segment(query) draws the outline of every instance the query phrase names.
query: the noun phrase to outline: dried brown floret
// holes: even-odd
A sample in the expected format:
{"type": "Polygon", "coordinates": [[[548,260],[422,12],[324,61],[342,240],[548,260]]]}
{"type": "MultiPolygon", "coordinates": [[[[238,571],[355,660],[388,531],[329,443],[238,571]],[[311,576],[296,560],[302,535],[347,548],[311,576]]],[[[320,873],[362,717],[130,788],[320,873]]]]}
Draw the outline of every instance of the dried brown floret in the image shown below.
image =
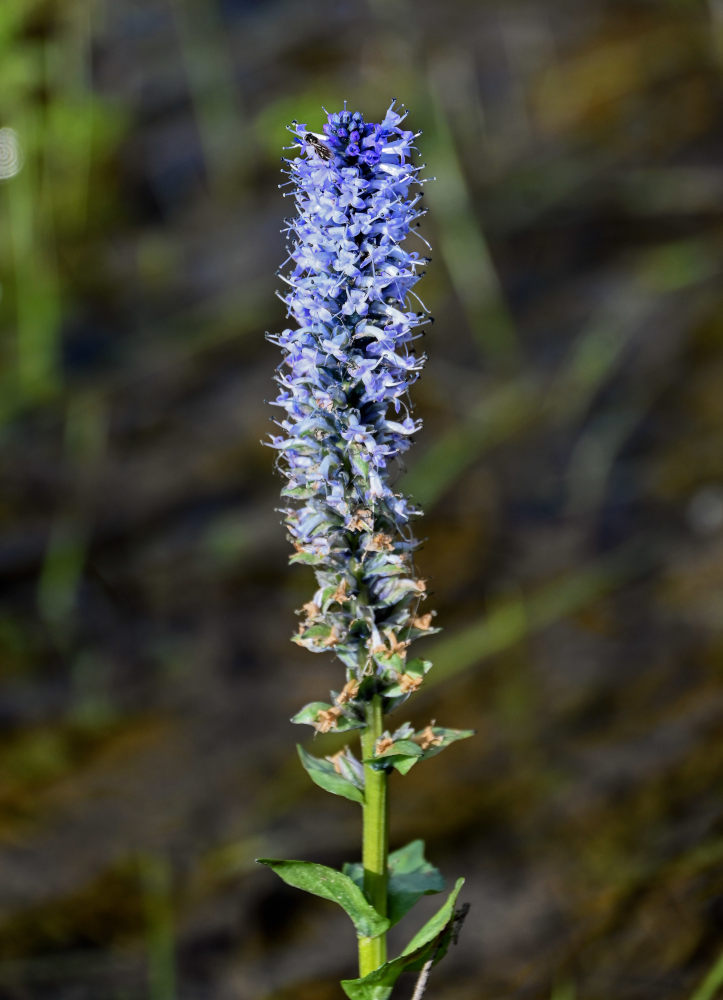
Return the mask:
{"type": "Polygon", "coordinates": [[[332,764],[337,774],[344,777],[340,762],[340,760],[344,758],[348,747],[345,747],[336,753],[325,758],[328,761],[332,764]]]}
{"type": "Polygon", "coordinates": [[[407,673],[397,674],[397,682],[403,693],[410,693],[416,691],[421,685],[423,681],[423,677],[412,675],[407,673]]]}
{"type": "Polygon", "coordinates": [[[388,737],[382,737],[377,740],[375,747],[375,755],[378,756],[382,754],[394,745],[394,740],[388,737]]]}
{"type": "Polygon", "coordinates": [[[335,700],[338,705],[346,704],[355,697],[359,689],[359,681],[353,678],[347,681],[342,690],[338,695],[335,700]]]}
{"type": "Polygon", "coordinates": [[[322,709],[317,714],[313,724],[317,732],[326,733],[333,729],[337,721],[343,715],[341,708],[334,706],[328,709],[322,709]]]}
{"type": "Polygon", "coordinates": [[[377,552],[391,551],[393,548],[393,541],[392,537],[384,533],[380,532],[372,535],[366,546],[366,551],[377,552]]]}
{"type": "Polygon", "coordinates": [[[442,736],[435,734],[432,728],[434,721],[423,730],[412,737],[413,741],[419,745],[423,751],[431,747],[438,746],[444,742],[442,736]]]}
{"type": "Polygon", "coordinates": [[[392,629],[385,629],[384,633],[389,644],[389,648],[386,652],[387,657],[396,654],[397,654],[404,658],[406,657],[406,649],[411,644],[409,640],[400,641],[395,633],[392,629]]]}
{"type": "Polygon", "coordinates": [[[332,626],[329,634],[323,641],[321,645],[326,648],[331,648],[337,645],[341,638],[336,626],[332,626]]]}
{"type": "Polygon", "coordinates": [[[364,508],[359,508],[354,514],[348,526],[348,530],[355,531],[360,531],[364,530],[371,531],[373,526],[373,516],[371,511],[364,508]]]}

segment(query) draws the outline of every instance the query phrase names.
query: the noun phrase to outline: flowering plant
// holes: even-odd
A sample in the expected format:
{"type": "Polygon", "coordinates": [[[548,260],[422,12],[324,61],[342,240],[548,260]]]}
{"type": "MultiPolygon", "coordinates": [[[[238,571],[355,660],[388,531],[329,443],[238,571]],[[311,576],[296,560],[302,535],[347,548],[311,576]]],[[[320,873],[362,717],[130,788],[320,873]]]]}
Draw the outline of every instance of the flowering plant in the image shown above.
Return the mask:
{"type": "Polygon", "coordinates": [[[321,759],[299,747],[300,760],[316,785],[363,806],[362,863],[345,865],[342,872],[309,862],[260,859],[287,882],[340,904],[353,921],[359,940],[359,978],[341,983],[350,1000],[385,1000],[403,970],[420,970],[425,983],[429,968],[443,956],[461,918],[454,906],[463,881],[459,880],[445,904],[395,960],[387,961],[386,932],[422,895],[443,890],[441,874],[425,860],[421,840],[388,855],[388,778],[393,769],[401,773],[472,733],[429,724],[419,732],[410,723],[384,730],[384,715],[401,704],[421,686],[432,663],[407,656],[412,641],[435,632],[432,612],[421,612],[426,585],[415,573],[412,555],[418,544],[409,523],[420,511],[391,484],[395,465],[421,423],[412,418],[408,390],[419,376],[426,358],[412,348],[429,313],[412,290],[427,259],[403,245],[422,213],[419,168],[413,161],[415,134],[405,128],[393,101],[380,124],[367,124],[360,113],[344,110],[330,115],[320,134],[295,121],[290,128],[301,156],[286,160],[298,214],[288,223],[290,268],[282,277],[289,290],[282,297],[296,325],[271,338],[285,353],[275,379],[281,388],[274,403],[285,412],[270,443],[278,452],[277,466],[287,479],[281,495],[289,502],[283,511],[295,553],[290,560],[313,566],[318,588],[301,612],[303,617],[294,641],[313,652],[333,651],[345,667],[344,683],[327,700],[307,704],[291,721],[310,724],[318,733],[361,731],[361,759],[348,748],[321,759]]]}

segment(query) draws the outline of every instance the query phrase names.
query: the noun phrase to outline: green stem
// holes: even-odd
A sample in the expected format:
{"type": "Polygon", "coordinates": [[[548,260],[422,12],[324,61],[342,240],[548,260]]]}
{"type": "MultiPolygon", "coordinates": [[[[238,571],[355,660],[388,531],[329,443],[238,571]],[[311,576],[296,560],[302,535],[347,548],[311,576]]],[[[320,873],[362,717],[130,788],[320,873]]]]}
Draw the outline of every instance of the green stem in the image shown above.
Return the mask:
{"type": "MultiPolygon", "coordinates": [[[[362,856],[364,871],[364,892],[370,902],[383,917],[387,915],[388,810],[387,773],[365,764],[365,801],[363,809],[363,839],[362,856]]],[[[359,938],[359,970],[362,977],[377,969],[386,962],[387,954],[386,933],[373,937],[359,938]]],[[[367,760],[374,755],[376,744],[382,733],[382,696],[376,695],[367,705],[367,726],[361,737],[362,759],[367,760]]]]}

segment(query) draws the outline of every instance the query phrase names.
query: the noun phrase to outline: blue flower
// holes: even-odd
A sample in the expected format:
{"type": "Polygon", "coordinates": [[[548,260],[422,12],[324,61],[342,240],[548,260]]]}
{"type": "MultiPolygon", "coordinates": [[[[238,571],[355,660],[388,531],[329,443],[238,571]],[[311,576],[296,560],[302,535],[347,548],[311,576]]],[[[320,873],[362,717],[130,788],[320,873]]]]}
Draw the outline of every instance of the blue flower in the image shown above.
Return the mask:
{"type": "Polygon", "coordinates": [[[411,639],[434,632],[430,615],[417,613],[426,588],[415,572],[412,556],[418,543],[410,532],[409,518],[421,512],[392,486],[396,462],[421,424],[410,416],[408,392],[422,370],[426,356],[413,350],[419,327],[430,321],[426,309],[412,292],[426,259],[405,244],[421,214],[419,167],[414,161],[414,133],[403,128],[404,117],[391,104],[381,124],[366,124],[361,113],[344,110],[329,115],[320,133],[310,132],[306,124],[295,123],[290,127],[299,155],[285,161],[298,211],[288,223],[290,268],[281,274],[288,290],[281,296],[295,325],[270,338],[285,355],[275,377],[280,389],[274,404],[285,413],[269,443],[278,452],[277,465],[288,481],[281,494],[292,504],[283,511],[295,553],[291,560],[313,565],[319,589],[307,605],[295,640],[315,652],[332,649],[346,667],[345,695],[316,727],[328,730],[335,719],[343,729],[362,719],[363,702],[388,690],[387,708],[405,699],[399,685],[411,639]]]}

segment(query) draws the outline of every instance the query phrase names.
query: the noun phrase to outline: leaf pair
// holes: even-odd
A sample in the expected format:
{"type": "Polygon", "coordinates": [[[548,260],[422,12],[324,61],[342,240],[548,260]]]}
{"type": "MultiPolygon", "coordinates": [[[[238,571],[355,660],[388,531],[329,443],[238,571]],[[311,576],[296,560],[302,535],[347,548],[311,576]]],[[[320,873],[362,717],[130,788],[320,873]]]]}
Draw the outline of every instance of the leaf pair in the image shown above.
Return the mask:
{"type": "Polygon", "coordinates": [[[460,878],[445,903],[414,937],[398,957],[386,963],[365,977],[341,982],[342,987],[350,1000],[388,1000],[394,985],[401,974],[406,971],[419,971],[429,961],[436,965],[447,952],[454,930],[456,916],[454,908],[456,900],[465,880],[460,878]]]}
{"type": "Polygon", "coordinates": [[[388,856],[388,916],[382,917],[369,903],[363,893],[364,868],[361,863],[347,863],[342,872],[312,862],[258,858],[259,863],[267,865],[288,884],[337,903],[347,912],[360,936],[372,937],[384,932],[402,918],[422,895],[440,892],[444,889],[444,881],[439,871],[424,858],[424,842],[416,839],[388,856]]]}
{"type": "MultiPolygon", "coordinates": [[[[422,895],[441,892],[444,888],[444,880],[440,872],[424,858],[424,841],[414,840],[402,848],[390,854],[388,860],[388,898],[387,913],[391,926],[397,923],[414,905],[422,895]]],[[[343,871],[359,888],[363,888],[364,869],[361,862],[344,864],[343,871]]]]}
{"type": "MultiPolygon", "coordinates": [[[[341,906],[350,918],[359,937],[374,937],[384,933],[407,913],[422,895],[442,891],[443,880],[439,872],[424,859],[424,842],[415,840],[389,856],[388,908],[389,916],[382,916],[367,900],[362,891],[363,867],[358,863],[345,865],[344,873],[313,862],[272,859],[258,859],[259,863],[267,865],[286,883],[336,903],[341,906]]],[[[350,1000],[386,1000],[399,976],[403,971],[420,969],[430,959],[436,964],[446,953],[454,926],[454,905],[465,879],[459,879],[446,902],[413,938],[399,956],[363,978],[343,981],[342,986],[350,1000]]]]}
{"type": "MultiPolygon", "coordinates": [[[[404,775],[419,761],[433,757],[454,742],[475,735],[473,730],[457,730],[434,726],[429,726],[417,735],[409,726],[409,731],[413,738],[396,738],[388,747],[367,761],[378,770],[390,770],[394,768],[404,775]]],[[[364,786],[363,773],[356,758],[346,750],[336,755],[334,759],[316,757],[297,744],[298,753],[302,764],[314,783],[327,791],[364,805],[364,786]]],[[[313,703],[304,710],[315,715],[328,708],[325,703],[313,703]]]]}

